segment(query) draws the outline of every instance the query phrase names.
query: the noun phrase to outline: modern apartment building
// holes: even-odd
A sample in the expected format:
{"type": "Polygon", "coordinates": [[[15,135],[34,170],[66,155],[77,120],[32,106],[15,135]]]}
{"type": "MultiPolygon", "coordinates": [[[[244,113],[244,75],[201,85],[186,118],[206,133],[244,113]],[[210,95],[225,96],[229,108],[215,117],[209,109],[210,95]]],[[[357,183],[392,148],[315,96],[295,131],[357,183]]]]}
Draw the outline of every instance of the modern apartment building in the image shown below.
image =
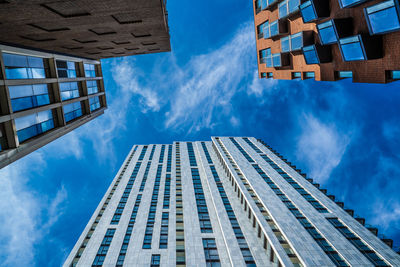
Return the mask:
{"type": "Polygon", "coordinates": [[[314,79],[318,81],[335,81],[350,78],[353,82],[386,83],[400,79],[400,49],[397,44],[400,39],[400,17],[399,0],[375,0],[371,1],[359,0],[253,0],[257,45],[259,73],[261,78],[287,79],[314,79]]]}
{"type": "Polygon", "coordinates": [[[165,1],[155,0],[146,0],[130,1],[126,0],[110,1],[100,1],[78,0],[72,1],[0,1],[0,168],[5,166],[93,119],[102,114],[107,106],[100,58],[104,58],[170,51],[169,31],[165,1]]]}
{"type": "Polygon", "coordinates": [[[211,142],[177,142],[167,145],[137,145],[133,147],[63,266],[276,266],[400,266],[400,256],[391,249],[392,241],[387,239],[383,240],[377,237],[377,229],[367,225],[363,218],[354,218],[352,210],[344,209],[344,203],[334,201],[334,196],[329,195],[303,173],[262,141],[249,137],[213,137],[211,142]]]}

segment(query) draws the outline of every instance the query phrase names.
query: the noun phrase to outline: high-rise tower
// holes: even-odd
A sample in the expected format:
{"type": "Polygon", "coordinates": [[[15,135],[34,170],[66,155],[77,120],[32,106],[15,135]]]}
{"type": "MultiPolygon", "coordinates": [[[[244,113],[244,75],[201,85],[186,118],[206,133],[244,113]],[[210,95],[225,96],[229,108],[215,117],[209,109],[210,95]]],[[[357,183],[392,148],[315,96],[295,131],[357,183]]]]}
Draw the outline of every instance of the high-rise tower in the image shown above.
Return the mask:
{"type": "Polygon", "coordinates": [[[1,168],[43,146],[104,113],[107,105],[100,59],[105,58],[170,51],[170,43],[166,0],[139,0],[135,1],[123,0],[110,1],[106,0],[91,1],[87,0],[22,1],[2,0],[0,5],[0,168],[1,168]]]}
{"type": "Polygon", "coordinates": [[[333,81],[350,78],[355,82],[386,83],[400,79],[400,50],[397,44],[400,39],[400,9],[398,0],[375,0],[371,1],[359,0],[252,0],[254,4],[254,16],[256,32],[259,72],[260,78],[289,79],[314,79],[318,81],[333,81]]]}
{"type": "Polygon", "coordinates": [[[211,142],[178,142],[168,145],[136,145],[132,149],[66,261],[64,267],[77,266],[365,266],[400,266],[400,256],[390,248],[392,240],[379,240],[376,228],[366,227],[363,218],[353,218],[352,210],[343,209],[343,203],[337,202],[298,170],[261,141],[248,137],[214,137],[211,142]]]}

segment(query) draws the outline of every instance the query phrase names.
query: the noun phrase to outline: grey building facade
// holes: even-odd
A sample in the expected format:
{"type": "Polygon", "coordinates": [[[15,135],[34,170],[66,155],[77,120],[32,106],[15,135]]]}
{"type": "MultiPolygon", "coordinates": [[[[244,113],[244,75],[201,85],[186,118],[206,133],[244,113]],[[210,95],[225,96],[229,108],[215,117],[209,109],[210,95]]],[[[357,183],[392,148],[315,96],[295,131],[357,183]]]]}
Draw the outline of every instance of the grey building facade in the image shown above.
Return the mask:
{"type": "Polygon", "coordinates": [[[326,190],[321,189],[274,150],[260,140],[250,137],[213,137],[211,142],[177,142],[167,145],[137,145],[133,147],[63,266],[286,266],[400,266],[400,256],[391,249],[391,240],[377,238],[377,229],[367,226],[362,218],[353,218],[351,210],[344,209],[343,203],[334,201],[334,197],[327,194],[326,190]]]}

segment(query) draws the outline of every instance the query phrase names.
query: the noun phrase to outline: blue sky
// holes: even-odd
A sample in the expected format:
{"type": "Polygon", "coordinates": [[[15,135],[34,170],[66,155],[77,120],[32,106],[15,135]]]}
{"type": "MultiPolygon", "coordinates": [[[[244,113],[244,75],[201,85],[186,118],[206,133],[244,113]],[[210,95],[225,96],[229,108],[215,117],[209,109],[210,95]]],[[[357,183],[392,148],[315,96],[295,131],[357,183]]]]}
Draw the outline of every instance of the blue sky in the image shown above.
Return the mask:
{"type": "Polygon", "coordinates": [[[369,224],[378,225],[380,232],[400,243],[400,172],[398,168],[400,164],[400,110],[398,106],[400,99],[399,83],[383,85],[353,84],[349,81],[333,82],[258,80],[257,75],[257,63],[251,1],[206,0],[197,2],[169,0],[168,4],[172,51],[168,53],[104,60],[102,63],[109,108],[104,115],[0,171],[0,258],[0,266],[60,266],[74,245],[133,144],[170,143],[176,140],[210,140],[211,135],[253,136],[261,138],[288,158],[359,215],[366,218],[369,224]]]}

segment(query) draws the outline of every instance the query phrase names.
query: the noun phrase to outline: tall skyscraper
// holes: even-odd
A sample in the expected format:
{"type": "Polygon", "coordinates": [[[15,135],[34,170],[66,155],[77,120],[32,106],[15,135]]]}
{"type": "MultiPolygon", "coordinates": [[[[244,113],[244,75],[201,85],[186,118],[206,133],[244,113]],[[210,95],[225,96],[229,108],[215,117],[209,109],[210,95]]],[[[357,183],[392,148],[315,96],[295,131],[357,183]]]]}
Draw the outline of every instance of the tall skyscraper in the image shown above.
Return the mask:
{"type": "Polygon", "coordinates": [[[365,226],[362,218],[354,218],[351,210],[344,209],[343,203],[334,201],[334,196],[329,195],[272,149],[255,138],[214,137],[211,142],[177,142],[167,145],[136,145],[132,149],[63,266],[275,266],[400,266],[400,256],[391,249],[391,240],[380,240],[377,236],[377,229],[365,226]]]}
{"type": "Polygon", "coordinates": [[[261,78],[287,79],[314,79],[318,81],[334,81],[348,78],[352,78],[353,82],[386,83],[400,79],[400,51],[397,44],[400,39],[400,12],[398,0],[377,0],[371,1],[357,0],[253,0],[257,45],[259,73],[261,78]]]}
{"type": "Polygon", "coordinates": [[[126,0],[110,1],[106,0],[98,1],[81,0],[67,1],[14,1],[2,0],[0,6],[0,168],[5,166],[93,119],[104,113],[107,106],[100,59],[104,58],[170,51],[170,43],[167,12],[165,0],[142,0],[132,1],[126,0]]]}

